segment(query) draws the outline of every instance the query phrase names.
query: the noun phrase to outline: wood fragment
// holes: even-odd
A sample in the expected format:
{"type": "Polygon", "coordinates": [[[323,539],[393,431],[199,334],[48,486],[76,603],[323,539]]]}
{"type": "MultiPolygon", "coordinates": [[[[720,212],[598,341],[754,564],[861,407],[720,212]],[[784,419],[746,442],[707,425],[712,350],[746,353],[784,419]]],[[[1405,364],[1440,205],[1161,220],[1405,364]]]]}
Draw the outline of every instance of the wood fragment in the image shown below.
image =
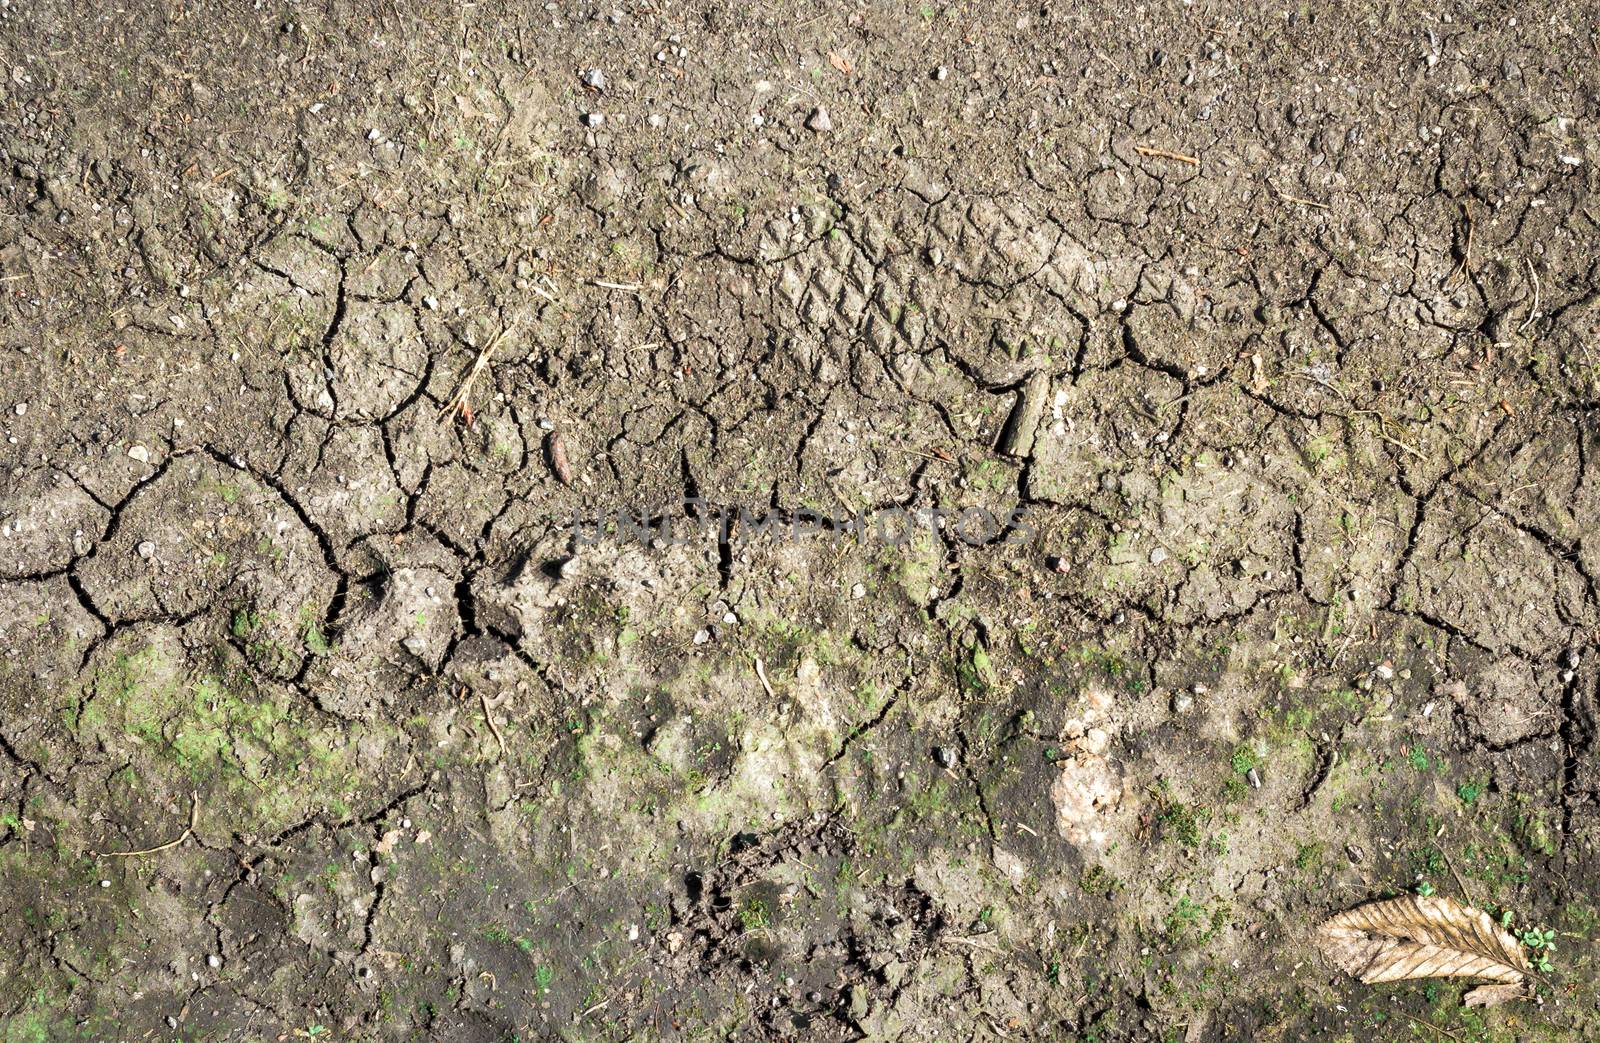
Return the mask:
{"type": "Polygon", "coordinates": [[[563,484],[568,485],[572,484],[572,473],[566,452],[564,440],[561,433],[557,431],[550,434],[546,442],[550,465],[553,472],[559,481],[563,484]]]}
{"type": "Polygon", "coordinates": [[[1003,454],[1024,459],[1032,457],[1040,419],[1043,413],[1050,386],[1049,374],[1037,369],[1025,382],[1002,432],[997,448],[1003,454]]]}

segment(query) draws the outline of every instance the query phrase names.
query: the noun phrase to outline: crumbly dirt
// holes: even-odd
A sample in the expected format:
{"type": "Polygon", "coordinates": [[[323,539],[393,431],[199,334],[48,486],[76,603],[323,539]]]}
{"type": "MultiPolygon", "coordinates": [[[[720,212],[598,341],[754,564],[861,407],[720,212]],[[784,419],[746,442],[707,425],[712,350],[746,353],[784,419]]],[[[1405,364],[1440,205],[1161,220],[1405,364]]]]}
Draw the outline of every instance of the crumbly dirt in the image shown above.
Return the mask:
{"type": "Polygon", "coordinates": [[[1580,1040],[1600,1037],[1593,936],[1600,927],[1600,174],[1600,27],[1586,4],[1223,5],[571,3],[86,4],[9,0],[0,11],[0,1017],[3,1040],[1580,1040]],[[1427,887],[1557,934],[1537,1000],[1475,1011],[1454,982],[1360,986],[1316,956],[1310,928],[1351,903],[1427,887]]]}

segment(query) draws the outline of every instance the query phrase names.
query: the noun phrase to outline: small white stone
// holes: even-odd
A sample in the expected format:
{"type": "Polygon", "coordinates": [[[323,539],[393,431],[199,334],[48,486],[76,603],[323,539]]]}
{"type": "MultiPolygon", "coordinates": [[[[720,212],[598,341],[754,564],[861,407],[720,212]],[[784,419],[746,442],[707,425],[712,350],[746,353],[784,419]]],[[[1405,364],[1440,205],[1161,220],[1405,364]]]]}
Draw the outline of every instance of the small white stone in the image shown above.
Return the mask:
{"type": "Polygon", "coordinates": [[[860,599],[865,597],[866,591],[864,585],[860,583],[855,583],[851,590],[851,596],[855,599],[860,599]]]}
{"type": "Polygon", "coordinates": [[[140,557],[147,560],[152,558],[156,550],[156,545],[151,541],[143,541],[137,545],[136,551],[140,557]]]}
{"type": "Polygon", "coordinates": [[[710,633],[705,629],[700,629],[693,635],[693,643],[696,645],[703,645],[710,641],[710,633]]]}
{"type": "Polygon", "coordinates": [[[133,460],[140,463],[148,463],[150,458],[148,449],[141,445],[133,445],[128,449],[127,454],[133,460]]]}
{"type": "Polygon", "coordinates": [[[1161,547],[1156,547],[1150,553],[1149,560],[1152,565],[1159,565],[1168,559],[1169,555],[1167,551],[1161,547]]]}
{"type": "Polygon", "coordinates": [[[15,414],[20,417],[25,415],[29,405],[25,402],[18,402],[15,407],[15,414]]]}

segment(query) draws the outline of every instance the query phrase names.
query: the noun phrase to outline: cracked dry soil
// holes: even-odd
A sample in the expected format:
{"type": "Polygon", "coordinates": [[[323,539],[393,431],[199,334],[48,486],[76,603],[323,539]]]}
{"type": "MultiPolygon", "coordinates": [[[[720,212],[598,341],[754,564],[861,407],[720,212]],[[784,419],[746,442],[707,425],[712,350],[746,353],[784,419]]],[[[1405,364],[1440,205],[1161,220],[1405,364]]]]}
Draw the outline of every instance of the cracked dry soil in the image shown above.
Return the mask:
{"type": "Polygon", "coordinates": [[[0,1036],[7,1040],[1589,1040],[1600,1034],[1592,943],[1600,918],[1600,762],[1596,751],[1600,552],[1600,25],[1584,3],[1314,5],[1242,15],[1221,4],[1053,5],[428,4],[414,1],[100,6],[14,0],[0,8],[0,594],[0,1036]],[[1316,958],[1308,930],[1337,908],[1424,885],[1559,934],[1539,1001],[1468,1011],[1456,982],[1361,987],[1316,958]],[[970,543],[946,523],[901,542],[762,532],[754,520],[979,508],[1027,523],[970,543]],[[684,540],[574,539],[574,515],[625,508],[692,531],[684,540]]]}

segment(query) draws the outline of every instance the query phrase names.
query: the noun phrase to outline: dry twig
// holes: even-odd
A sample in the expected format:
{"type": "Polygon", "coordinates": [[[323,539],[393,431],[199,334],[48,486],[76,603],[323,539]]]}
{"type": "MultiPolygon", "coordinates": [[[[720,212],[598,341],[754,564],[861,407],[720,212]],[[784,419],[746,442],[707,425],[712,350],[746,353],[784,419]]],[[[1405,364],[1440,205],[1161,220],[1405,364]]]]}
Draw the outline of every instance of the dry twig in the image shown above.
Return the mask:
{"type": "Polygon", "coordinates": [[[505,339],[515,330],[517,323],[513,322],[502,330],[490,344],[480,351],[471,369],[457,392],[440,411],[441,418],[454,413],[464,416],[470,416],[470,405],[468,401],[474,384],[481,374],[487,369],[494,354],[505,339]]]}
{"type": "Polygon", "coordinates": [[[1168,159],[1199,167],[1201,161],[1198,157],[1166,150],[1135,145],[1134,149],[1138,154],[1149,157],[1168,159]]]}
{"type": "Polygon", "coordinates": [[[195,836],[199,813],[198,792],[194,791],[191,795],[191,807],[188,825],[178,837],[164,844],[145,849],[129,851],[105,852],[98,854],[102,858],[122,858],[139,857],[157,853],[177,847],[186,840],[195,836]]]}

